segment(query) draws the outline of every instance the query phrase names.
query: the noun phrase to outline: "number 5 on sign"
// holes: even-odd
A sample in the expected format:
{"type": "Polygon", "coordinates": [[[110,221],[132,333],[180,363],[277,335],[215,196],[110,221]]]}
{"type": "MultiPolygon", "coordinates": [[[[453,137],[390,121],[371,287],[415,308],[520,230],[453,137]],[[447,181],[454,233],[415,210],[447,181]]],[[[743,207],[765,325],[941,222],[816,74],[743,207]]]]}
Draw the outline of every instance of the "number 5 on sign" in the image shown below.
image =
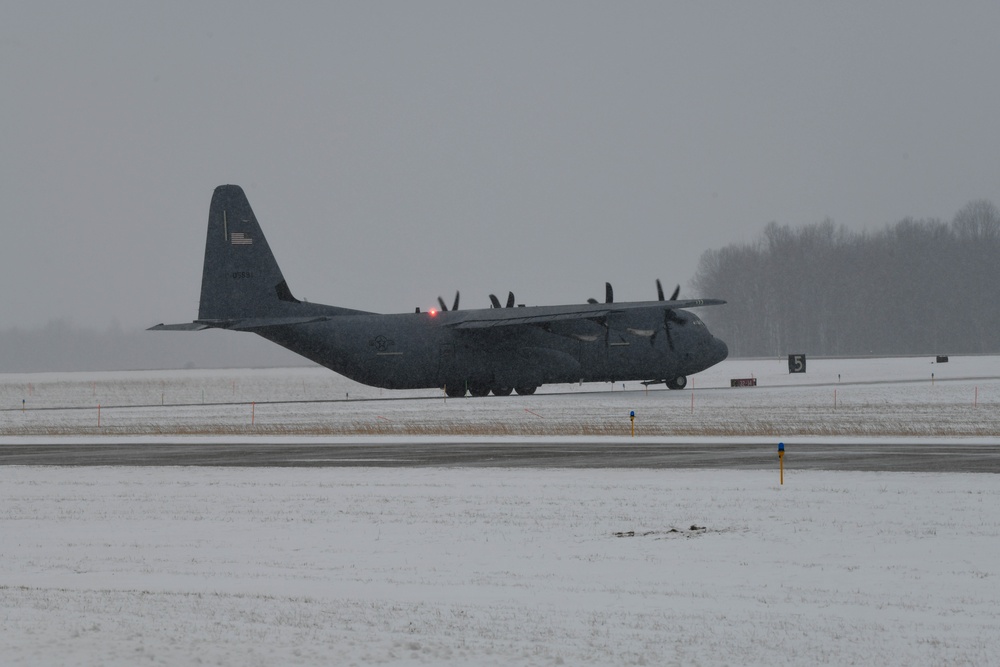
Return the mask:
{"type": "Polygon", "coordinates": [[[788,363],[789,373],[806,373],[806,355],[802,354],[793,354],[788,356],[788,363]]]}

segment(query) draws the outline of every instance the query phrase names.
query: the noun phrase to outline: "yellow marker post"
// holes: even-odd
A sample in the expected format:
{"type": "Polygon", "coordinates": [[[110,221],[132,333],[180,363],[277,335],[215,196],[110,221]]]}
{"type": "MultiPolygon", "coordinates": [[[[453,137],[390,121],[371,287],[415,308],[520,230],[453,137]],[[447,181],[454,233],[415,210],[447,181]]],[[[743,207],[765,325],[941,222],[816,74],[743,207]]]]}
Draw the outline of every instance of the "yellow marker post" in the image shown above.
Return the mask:
{"type": "Polygon", "coordinates": [[[780,484],[783,485],[783,457],[785,449],[784,443],[779,443],[778,446],[779,466],[780,472],[780,484]]]}
{"type": "Polygon", "coordinates": [[[633,409],[632,411],[630,411],[631,431],[631,435],[634,439],[634,432],[635,412],[633,409]]]}

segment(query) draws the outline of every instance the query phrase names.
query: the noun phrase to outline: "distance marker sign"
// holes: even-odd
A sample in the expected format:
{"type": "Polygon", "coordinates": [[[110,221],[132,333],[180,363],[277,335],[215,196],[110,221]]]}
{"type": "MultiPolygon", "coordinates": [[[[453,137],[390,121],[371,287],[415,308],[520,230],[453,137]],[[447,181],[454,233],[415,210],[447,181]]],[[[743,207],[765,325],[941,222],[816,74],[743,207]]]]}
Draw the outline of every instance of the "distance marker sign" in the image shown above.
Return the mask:
{"type": "Polygon", "coordinates": [[[806,354],[790,354],[788,357],[788,363],[789,373],[806,373],[806,354]]]}

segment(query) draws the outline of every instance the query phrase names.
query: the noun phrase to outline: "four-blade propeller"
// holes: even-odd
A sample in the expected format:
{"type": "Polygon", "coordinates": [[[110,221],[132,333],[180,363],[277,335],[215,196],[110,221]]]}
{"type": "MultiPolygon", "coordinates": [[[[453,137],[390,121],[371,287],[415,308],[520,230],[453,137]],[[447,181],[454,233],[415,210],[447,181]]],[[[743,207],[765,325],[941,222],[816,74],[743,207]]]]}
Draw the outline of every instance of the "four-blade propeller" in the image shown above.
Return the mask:
{"type": "MultiPolygon", "coordinates": [[[[515,301],[515,297],[513,293],[509,291],[505,308],[513,308],[515,301]]],[[[499,300],[494,294],[490,294],[489,297],[493,308],[501,308],[499,300]]]]}
{"type": "MultiPolygon", "coordinates": [[[[656,283],[658,298],[659,301],[663,301],[665,300],[662,286],[661,281],[657,278],[656,283]]],[[[675,289],[671,296],[670,300],[673,301],[678,299],[680,289],[680,285],[678,284],[675,289]]]]}
{"type": "MultiPolygon", "coordinates": [[[[614,297],[612,285],[607,281],[605,285],[606,289],[605,303],[609,304],[614,302],[614,297]]],[[[589,298],[588,301],[589,304],[596,304],[600,302],[593,298],[589,298]]]]}
{"type": "MultiPolygon", "coordinates": [[[[666,308],[664,311],[664,329],[667,339],[668,346],[671,350],[675,349],[674,343],[671,332],[671,324],[684,325],[687,321],[677,315],[673,308],[666,308]]],[[[668,301],[665,297],[661,281],[657,278],[656,285],[658,302],[677,301],[680,291],[680,285],[676,286],[668,301]]],[[[610,283],[606,283],[606,296],[605,303],[609,304],[614,302],[613,293],[613,289],[610,283]]],[[[590,298],[587,303],[594,304],[599,303],[595,298],[590,298]]],[[[650,344],[655,344],[656,332],[650,338],[650,344]]]]}
{"type": "MultiPolygon", "coordinates": [[[[456,291],[456,295],[452,309],[453,311],[457,311],[459,307],[459,298],[460,296],[459,291],[456,291]]],[[[443,298],[439,296],[438,299],[439,304],[441,307],[442,312],[446,312],[449,310],[443,298]]]]}

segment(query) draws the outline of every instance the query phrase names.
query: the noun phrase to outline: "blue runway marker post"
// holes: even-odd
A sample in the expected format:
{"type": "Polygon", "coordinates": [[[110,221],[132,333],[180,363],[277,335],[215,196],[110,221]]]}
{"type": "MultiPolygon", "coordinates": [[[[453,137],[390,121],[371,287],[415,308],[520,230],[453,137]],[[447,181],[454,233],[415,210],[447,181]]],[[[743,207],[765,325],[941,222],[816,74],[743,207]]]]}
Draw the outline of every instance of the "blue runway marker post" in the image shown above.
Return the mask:
{"type": "Polygon", "coordinates": [[[783,459],[785,448],[784,443],[779,443],[778,446],[779,466],[780,474],[780,484],[783,485],[783,459]]]}
{"type": "Polygon", "coordinates": [[[632,411],[630,411],[631,431],[631,435],[634,439],[634,430],[635,412],[633,409],[632,411]]]}

